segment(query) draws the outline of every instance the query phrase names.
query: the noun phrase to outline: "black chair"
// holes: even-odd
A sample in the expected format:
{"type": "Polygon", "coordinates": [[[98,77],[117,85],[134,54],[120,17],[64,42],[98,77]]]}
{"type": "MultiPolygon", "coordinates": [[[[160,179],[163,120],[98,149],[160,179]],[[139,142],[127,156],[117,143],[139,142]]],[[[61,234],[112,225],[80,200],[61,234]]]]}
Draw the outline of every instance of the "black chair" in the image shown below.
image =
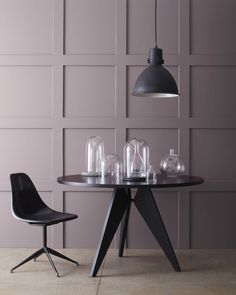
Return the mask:
{"type": "Polygon", "coordinates": [[[44,253],[45,253],[49,261],[56,273],[59,278],[59,274],[56,268],[50,255],[51,254],[74,263],[78,266],[78,262],[75,261],[48,247],[47,246],[47,227],[54,224],[71,220],[78,218],[78,216],[74,214],[59,212],[52,209],[47,206],[43,201],[39,195],[34,185],[29,176],[23,173],[17,173],[15,174],[11,174],[10,176],[12,191],[12,212],[15,217],[20,220],[28,223],[34,225],[42,226],[43,232],[43,247],[31,255],[12,269],[11,268],[11,273],[20,266],[33,259],[35,262],[37,258],[44,253]]]}

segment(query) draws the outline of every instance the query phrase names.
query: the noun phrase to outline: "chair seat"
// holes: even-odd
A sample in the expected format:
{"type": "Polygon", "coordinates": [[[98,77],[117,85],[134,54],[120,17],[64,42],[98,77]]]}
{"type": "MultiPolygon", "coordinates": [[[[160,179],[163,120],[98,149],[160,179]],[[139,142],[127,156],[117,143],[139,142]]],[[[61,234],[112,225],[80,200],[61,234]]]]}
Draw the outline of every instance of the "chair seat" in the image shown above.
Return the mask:
{"type": "Polygon", "coordinates": [[[68,213],[59,212],[51,209],[52,208],[44,208],[34,213],[24,215],[24,218],[19,218],[26,222],[31,223],[29,224],[48,225],[55,224],[61,222],[72,220],[78,218],[78,216],[74,214],[68,213]]]}

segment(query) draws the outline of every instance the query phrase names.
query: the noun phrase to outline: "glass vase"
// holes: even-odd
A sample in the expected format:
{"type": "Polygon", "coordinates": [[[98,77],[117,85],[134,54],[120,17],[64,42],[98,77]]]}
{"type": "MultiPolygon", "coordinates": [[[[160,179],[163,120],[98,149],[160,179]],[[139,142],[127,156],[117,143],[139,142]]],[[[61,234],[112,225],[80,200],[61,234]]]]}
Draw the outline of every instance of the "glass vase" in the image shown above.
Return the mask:
{"type": "Polygon", "coordinates": [[[161,160],[160,165],[160,172],[164,175],[171,177],[176,177],[183,174],[185,170],[185,167],[183,162],[179,156],[180,155],[178,155],[174,153],[174,149],[170,149],[170,152],[168,156],[161,160]]]}

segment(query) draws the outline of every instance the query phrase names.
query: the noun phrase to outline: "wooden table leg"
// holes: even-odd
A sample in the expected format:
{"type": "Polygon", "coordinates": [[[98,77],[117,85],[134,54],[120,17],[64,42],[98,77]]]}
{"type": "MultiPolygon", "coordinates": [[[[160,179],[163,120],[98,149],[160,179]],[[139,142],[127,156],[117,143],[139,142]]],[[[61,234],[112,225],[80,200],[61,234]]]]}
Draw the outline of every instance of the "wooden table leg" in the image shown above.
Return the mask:
{"type": "Polygon", "coordinates": [[[175,270],[179,272],[181,270],[179,264],[172,246],[167,232],[159,211],[156,203],[150,188],[139,188],[134,199],[134,203],[151,231],[158,242],[163,251],[175,270]]]}
{"type": "Polygon", "coordinates": [[[96,276],[98,271],[105,256],[113,238],[118,227],[131,201],[127,195],[127,190],[124,188],[118,188],[113,190],[113,197],[108,210],[103,229],[101,236],[100,242],[97,251],[96,256],[95,256],[91,271],[91,276],[94,277],[96,276]]]}

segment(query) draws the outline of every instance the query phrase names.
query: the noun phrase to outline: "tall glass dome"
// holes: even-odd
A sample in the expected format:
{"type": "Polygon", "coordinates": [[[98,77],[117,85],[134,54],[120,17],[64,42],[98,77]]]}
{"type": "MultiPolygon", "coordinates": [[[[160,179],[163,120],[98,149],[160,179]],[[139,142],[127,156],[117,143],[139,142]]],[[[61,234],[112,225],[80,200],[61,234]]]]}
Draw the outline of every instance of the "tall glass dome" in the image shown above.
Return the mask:
{"type": "Polygon", "coordinates": [[[81,174],[88,176],[100,176],[102,167],[101,165],[104,157],[104,143],[102,139],[98,136],[92,136],[87,140],[86,145],[85,164],[85,170],[86,171],[81,174]]]}
{"type": "Polygon", "coordinates": [[[124,172],[123,179],[126,180],[137,180],[142,179],[146,177],[146,173],[149,166],[149,147],[147,143],[143,140],[139,140],[135,138],[129,141],[124,145],[123,152],[123,174],[124,172]]]}

